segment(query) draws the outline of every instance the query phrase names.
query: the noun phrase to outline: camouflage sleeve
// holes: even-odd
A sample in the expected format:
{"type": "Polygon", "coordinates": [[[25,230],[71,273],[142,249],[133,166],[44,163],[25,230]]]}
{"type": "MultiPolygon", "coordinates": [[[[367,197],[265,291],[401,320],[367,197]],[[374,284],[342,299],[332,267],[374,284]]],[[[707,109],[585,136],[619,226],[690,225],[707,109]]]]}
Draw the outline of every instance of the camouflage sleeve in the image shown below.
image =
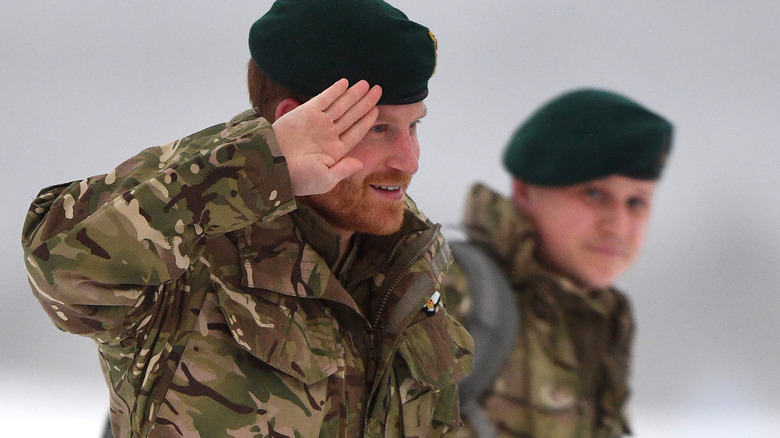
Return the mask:
{"type": "Polygon", "coordinates": [[[107,174],[43,190],[31,205],[24,224],[22,240],[28,277],[34,293],[60,329],[84,334],[99,331],[112,321],[89,322],[107,307],[112,309],[116,324],[121,323],[122,313],[115,308],[136,306],[150,286],[167,284],[180,277],[198,257],[207,238],[242,228],[257,220],[267,221],[294,208],[295,204],[285,162],[269,124],[261,118],[252,118],[240,122],[218,125],[165,145],[144,150],[107,174]]]}

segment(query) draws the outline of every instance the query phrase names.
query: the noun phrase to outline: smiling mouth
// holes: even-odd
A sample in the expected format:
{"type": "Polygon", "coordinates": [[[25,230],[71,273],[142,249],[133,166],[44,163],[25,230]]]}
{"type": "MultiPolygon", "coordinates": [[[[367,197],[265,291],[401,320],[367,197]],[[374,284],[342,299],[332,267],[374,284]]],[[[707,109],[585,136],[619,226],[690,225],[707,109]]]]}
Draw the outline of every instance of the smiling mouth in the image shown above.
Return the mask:
{"type": "Polygon", "coordinates": [[[371,187],[381,190],[390,192],[394,192],[400,190],[402,186],[394,185],[373,185],[372,183],[371,187]]]}

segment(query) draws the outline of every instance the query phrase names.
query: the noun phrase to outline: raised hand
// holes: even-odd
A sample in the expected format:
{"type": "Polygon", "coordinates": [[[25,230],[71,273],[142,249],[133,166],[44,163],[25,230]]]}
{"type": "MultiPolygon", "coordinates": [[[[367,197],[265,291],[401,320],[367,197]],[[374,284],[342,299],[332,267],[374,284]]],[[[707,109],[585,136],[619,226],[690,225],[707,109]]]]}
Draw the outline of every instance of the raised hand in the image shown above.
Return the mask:
{"type": "Polygon", "coordinates": [[[382,89],[378,86],[370,87],[366,81],[360,81],[349,88],[347,79],[341,79],[315,97],[287,112],[276,120],[273,124],[274,131],[288,165],[294,195],[301,196],[324,193],[330,191],[337,183],[362,169],[362,163],[357,159],[345,156],[364,136],[373,125],[378,115],[376,104],[381,96],[382,89]]]}

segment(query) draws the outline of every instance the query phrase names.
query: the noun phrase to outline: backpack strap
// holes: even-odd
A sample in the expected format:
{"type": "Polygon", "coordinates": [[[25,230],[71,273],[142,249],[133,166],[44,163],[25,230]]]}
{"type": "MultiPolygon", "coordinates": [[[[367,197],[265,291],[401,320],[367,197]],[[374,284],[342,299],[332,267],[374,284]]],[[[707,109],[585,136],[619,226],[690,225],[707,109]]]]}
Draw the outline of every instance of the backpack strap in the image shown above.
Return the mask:
{"type": "Polygon", "coordinates": [[[519,312],[513,289],[500,267],[486,250],[475,243],[468,241],[450,241],[449,245],[455,259],[468,278],[472,306],[471,311],[464,325],[471,335],[475,344],[473,371],[465,378],[458,383],[461,412],[468,421],[470,426],[479,438],[492,438],[496,436],[496,431],[484,414],[479,404],[480,397],[490,388],[497,377],[502,366],[514,347],[520,321],[519,312]]]}

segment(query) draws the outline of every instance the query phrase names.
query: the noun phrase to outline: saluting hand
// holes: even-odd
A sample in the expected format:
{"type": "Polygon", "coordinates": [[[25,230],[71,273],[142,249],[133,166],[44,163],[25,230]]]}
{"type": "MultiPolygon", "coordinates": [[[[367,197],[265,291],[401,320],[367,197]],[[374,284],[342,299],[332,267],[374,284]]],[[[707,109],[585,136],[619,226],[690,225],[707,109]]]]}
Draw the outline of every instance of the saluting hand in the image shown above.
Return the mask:
{"type": "Polygon", "coordinates": [[[293,194],[299,196],[327,193],[339,182],[360,170],[363,165],[359,160],[345,156],[364,136],[373,125],[378,115],[377,103],[383,92],[379,86],[370,87],[364,79],[349,87],[347,79],[341,79],[318,95],[281,116],[273,124],[273,128],[287,162],[292,184],[293,194]]]}

